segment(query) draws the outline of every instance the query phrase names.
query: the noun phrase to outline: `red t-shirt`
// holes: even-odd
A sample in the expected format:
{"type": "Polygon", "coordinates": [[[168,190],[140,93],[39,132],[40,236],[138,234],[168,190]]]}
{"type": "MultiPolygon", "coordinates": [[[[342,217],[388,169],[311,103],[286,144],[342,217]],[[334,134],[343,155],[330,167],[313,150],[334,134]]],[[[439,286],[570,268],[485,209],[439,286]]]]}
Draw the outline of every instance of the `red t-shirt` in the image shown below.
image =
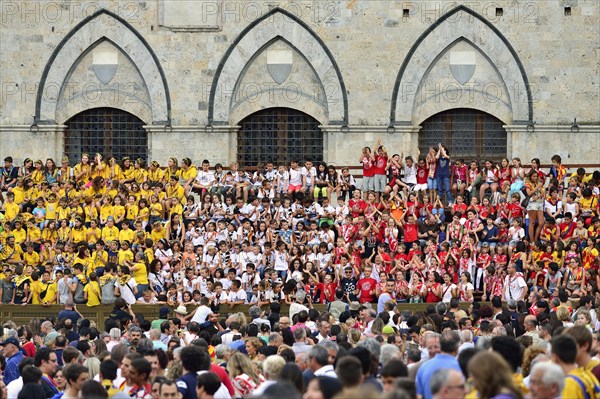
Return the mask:
{"type": "Polygon", "coordinates": [[[374,174],[383,175],[385,174],[385,170],[387,165],[388,158],[389,157],[385,156],[376,155],[375,159],[374,170],[374,174]]]}
{"type": "Polygon", "coordinates": [[[358,281],[357,286],[358,291],[359,289],[359,303],[369,303],[376,297],[369,292],[375,289],[377,283],[375,279],[371,278],[363,278],[358,281]]]}
{"type": "Polygon", "coordinates": [[[404,228],[405,230],[404,237],[404,241],[407,242],[412,242],[417,241],[418,237],[418,226],[415,222],[415,224],[406,223],[404,228]]]}
{"type": "Polygon", "coordinates": [[[364,200],[360,199],[357,200],[351,199],[348,203],[349,208],[353,218],[357,218],[359,216],[364,213],[365,209],[367,208],[367,204],[364,200]]]}
{"type": "Polygon", "coordinates": [[[417,177],[416,175],[417,180],[417,184],[421,185],[423,184],[427,184],[428,175],[429,171],[426,167],[417,167],[417,177]]]}
{"type": "Polygon", "coordinates": [[[363,156],[362,160],[363,170],[363,176],[366,177],[372,177],[375,173],[375,169],[373,161],[369,156],[363,156]]]}

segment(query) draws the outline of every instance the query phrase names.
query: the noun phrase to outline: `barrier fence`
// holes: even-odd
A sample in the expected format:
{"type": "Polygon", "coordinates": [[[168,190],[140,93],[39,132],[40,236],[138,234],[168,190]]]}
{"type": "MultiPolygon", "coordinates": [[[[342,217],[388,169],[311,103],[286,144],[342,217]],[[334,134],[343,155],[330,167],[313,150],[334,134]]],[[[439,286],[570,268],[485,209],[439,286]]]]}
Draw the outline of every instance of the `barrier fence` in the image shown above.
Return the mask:
{"type": "MultiPolygon", "coordinates": [[[[60,305],[56,305],[46,306],[29,304],[25,306],[4,304],[0,306],[0,321],[3,326],[6,321],[11,320],[18,325],[28,324],[32,319],[36,318],[43,321],[51,317],[55,318],[64,307],[60,305]]],[[[94,307],[88,307],[84,305],[78,305],[77,310],[82,314],[84,318],[94,321],[100,330],[104,328],[104,321],[110,317],[110,314],[114,307],[110,305],[102,305],[94,307]]],[[[143,315],[144,319],[151,321],[159,317],[159,310],[163,305],[133,305],[133,309],[134,313],[143,315]]],[[[400,311],[408,310],[413,313],[424,312],[431,303],[422,303],[418,304],[397,304],[400,311]]],[[[236,305],[235,307],[221,306],[221,316],[225,316],[229,314],[241,312],[247,315],[251,305],[236,305]]],[[[281,316],[289,314],[289,305],[285,304],[281,306],[281,316]]],[[[313,307],[321,313],[327,309],[326,305],[315,304],[313,307]]],[[[461,303],[459,308],[467,310],[469,303],[461,303]]],[[[194,311],[194,307],[188,306],[188,312],[194,311]]],[[[268,310],[268,305],[264,305],[262,310],[268,310]]],[[[174,308],[172,308],[169,317],[172,317],[174,308]]]]}

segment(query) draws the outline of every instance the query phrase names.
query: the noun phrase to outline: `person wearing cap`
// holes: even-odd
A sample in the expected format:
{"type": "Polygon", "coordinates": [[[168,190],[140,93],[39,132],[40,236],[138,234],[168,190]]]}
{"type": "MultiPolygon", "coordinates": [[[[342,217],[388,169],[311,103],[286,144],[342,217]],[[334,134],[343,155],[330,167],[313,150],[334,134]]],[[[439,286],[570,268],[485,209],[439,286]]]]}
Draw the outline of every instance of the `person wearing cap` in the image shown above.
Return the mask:
{"type": "Polygon", "coordinates": [[[20,376],[18,366],[24,356],[23,355],[20,344],[17,338],[10,337],[0,344],[3,348],[2,352],[6,360],[6,364],[3,375],[4,377],[3,379],[5,384],[9,384],[10,382],[19,378],[20,376]]]}

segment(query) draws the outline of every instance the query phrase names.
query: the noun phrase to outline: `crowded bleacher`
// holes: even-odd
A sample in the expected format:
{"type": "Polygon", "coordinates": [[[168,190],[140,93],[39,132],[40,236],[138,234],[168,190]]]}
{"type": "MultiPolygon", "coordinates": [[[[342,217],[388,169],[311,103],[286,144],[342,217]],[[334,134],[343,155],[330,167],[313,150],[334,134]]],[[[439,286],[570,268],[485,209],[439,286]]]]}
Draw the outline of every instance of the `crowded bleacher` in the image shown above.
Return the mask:
{"type": "Polygon", "coordinates": [[[0,398],[281,398],[499,398],[594,398],[600,396],[600,319],[600,274],[600,170],[564,166],[560,156],[523,162],[519,158],[495,160],[457,159],[441,144],[419,154],[406,155],[379,142],[356,153],[360,167],[343,167],[299,159],[285,165],[266,160],[256,165],[195,163],[189,158],[168,160],[167,165],[135,159],[83,154],[79,160],[26,160],[20,165],[7,155],[1,177],[0,250],[0,306],[62,306],[61,312],[24,324],[2,319],[0,398]],[[99,324],[83,317],[84,310],[104,305],[114,307],[108,319],[99,324]],[[152,320],[134,310],[140,306],[151,306],[156,315],[152,320]]]}

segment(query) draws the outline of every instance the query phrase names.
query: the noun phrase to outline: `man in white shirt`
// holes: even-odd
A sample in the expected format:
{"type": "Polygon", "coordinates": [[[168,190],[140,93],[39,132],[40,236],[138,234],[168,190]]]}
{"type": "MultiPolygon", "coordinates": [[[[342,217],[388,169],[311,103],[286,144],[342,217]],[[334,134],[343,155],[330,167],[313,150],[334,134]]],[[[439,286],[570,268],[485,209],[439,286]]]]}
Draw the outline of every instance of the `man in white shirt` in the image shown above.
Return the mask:
{"type": "Polygon", "coordinates": [[[296,302],[295,302],[290,305],[289,312],[289,316],[290,320],[293,320],[293,316],[303,310],[305,310],[307,313],[310,309],[302,304],[306,298],[306,292],[301,290],[296,292],[295,299],[296,297],[296,302]]]}
{"type": "Polygon", "coordinates": [[[329,355],[327,351],[324,347],[318,345],[311,348],[308,354],[309,367],[316,377],[320,376],[324,376],[334,378],[338,378],[332,365],[329,364],[329,355]]]}
{"type": "Polygon", "coordinates": [[[210,300],[206,297],[202,297],[200,301],[200,306],[187,316],[188,319],[191,318],[190,322],[196,322],[199,324],[203,324],[208,318],[212,314],[212,310],[208,305],[210,300]]]}
{"type": "Polygon", "coordinates": [[[517,273],[515,264],[509,263],[507,270],[508,274],[505,278],[505,283],[504,281],[505,289],[504,296],[506,301],[513,299],[513,300],[517,301],[524,300],[527,293],[527,284],[523,277],[521,273],[517,273]]]}

